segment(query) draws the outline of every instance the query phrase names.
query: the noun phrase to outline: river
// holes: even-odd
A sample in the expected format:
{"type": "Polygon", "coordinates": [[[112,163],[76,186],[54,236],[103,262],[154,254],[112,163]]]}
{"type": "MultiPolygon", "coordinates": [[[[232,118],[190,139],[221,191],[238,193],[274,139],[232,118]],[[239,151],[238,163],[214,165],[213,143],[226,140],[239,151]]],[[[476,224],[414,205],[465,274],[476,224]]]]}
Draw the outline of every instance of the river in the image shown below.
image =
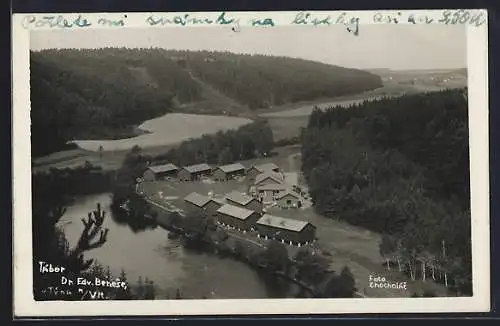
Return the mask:
{"type": "Polygon", "coordinates": [[[198,252],[183,248],[177,240],[167,239],[167,231],[160,228],[146,229],[121,221],[119,217],[113,215],[109,207],[111,200],[110,194],[100,194],[80,197],[70,206],[62,219],[64,229],[70,245],[75,245],[83,227],[81,219],[96,207],[97,202],[101,203],[107,215],[103,226],[109,228],[108,240],[104,246],[88,252],[86,258],[93,258],[103,265],[108,266],[114,275],[119,275],[122,268],[126,271],[128,282],[135,283],[139,277],[148,278],[154,281],[157,287],[157,299],[163,299],[167,297],[173,298],[177,288],[181,291],[183,298],[199,299],[204,297],[209,298],[226,299],[283,298],[292,296],[295,289],[283,280],[260,273],[241,262],[236,261],[231,258],[223,258],[211,253],[198,252]]]}
{"type": "Polygon", "coordinates": [[[343,100],[333,101],[323,103],[311,104],[306,105],[296,108],[282,111],[272,112],[260,114],[260,116],[265,117],[271,118],[282,117],[292,117],[307,116],[311,114],[315,107],[317,107],[322,110],[333,106],[338,106],[347,107],[361,103],[365,101],[374,101],[382,98],[385,96],[374,96],[358,99],[343,100]]]}

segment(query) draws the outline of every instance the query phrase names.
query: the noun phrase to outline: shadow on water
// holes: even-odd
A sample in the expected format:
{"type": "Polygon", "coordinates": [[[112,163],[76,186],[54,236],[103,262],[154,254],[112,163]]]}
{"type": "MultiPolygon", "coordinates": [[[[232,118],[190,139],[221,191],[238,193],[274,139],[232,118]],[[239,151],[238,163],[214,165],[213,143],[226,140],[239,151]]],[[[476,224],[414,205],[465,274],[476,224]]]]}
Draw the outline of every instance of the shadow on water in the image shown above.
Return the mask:
{"type": "Polygon", "coordinates": [[[193,242],[184,243],[183,248],[184,252],[194,255],[208,255],[213,257],[215,256],[222,261],[227,260],[233,262],[235,261],[244,265],[255,272],[262,283],[267,298],[295,298],[302,297],[301,290],[297,285],[293,284],[288,281],[262,269],[250,265],[245,261],[229,252],[218,250],[213,246],[200,242],[193,241],[193,242]]]}
{"type": "Polygon", "coordinates": [[[129,227],[134,233],[138,233],[150,230],[155,230],[158,226],[154,220],[135,214],[128,213],[121,208],[117,208],[111,207],[112,212],[111,217],[116,224],[124,226],[125,225],[129,227]]]}

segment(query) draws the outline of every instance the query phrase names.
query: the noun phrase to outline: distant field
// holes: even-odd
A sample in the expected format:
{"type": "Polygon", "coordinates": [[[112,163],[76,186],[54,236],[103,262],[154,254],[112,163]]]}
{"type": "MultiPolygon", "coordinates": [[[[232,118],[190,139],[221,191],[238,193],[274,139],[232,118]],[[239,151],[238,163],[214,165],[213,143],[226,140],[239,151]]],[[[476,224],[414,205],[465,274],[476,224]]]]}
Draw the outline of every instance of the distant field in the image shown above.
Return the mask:
{"type": "Polygon", "coordinates": [[[298,116],[296,117],[290,117],[268,118],[267,122],[273,131],[274,141],[277,141],[283,139],[288,139],[294,137],[299,136],[301,128],[306,127],[309,120],[309,116],[298,116]]]}
{"type": "MultiPolygon", "coordinates": [[[[437,91],[447,88],[459,88],[467,86],[467,82],[464,78],[450,80],[445,83],[427,82],[419,82],[412,84],[399,83],[398,81],[391,81],[385,82],[384,87],[363,93],[340,97],[336,99],[327,99],[310,102],[305,102],[282,106],[269,110],[262,110],[258,111],[259,115],[267,119],[273,131],[275,141],[298,136],[302,127],[306,127],[308,122],[309,116],[315,106],[322,108],[329,107],[335,105],[346,106],[366,100],[374,100],[386,96],[398,96],[404,94],[410,94],[437,91]]],[[[405,77],[405,81],[410,77],[405,77]]]]}
{"type": "Polygon", "coordinates": [[[149,120],[139,126],[140,129],[150,132],[133,138],[114,140],[76,140],[74,141],[80,148],[92,151],[98,151],[100,145],[104,151],[113,151],[128,150],[137,145],[144,148],[175,144],[191,138],[198,138],[205,134],[213,134],[220,130],[224,131],[232,129],[236,129],[246,124],[251,123],[251,120],[246,118],[222,116],[200,115],[177,113],[171,113],[155,119],[149,120]]]}
{"type": "Polygon", "coordinates": [[[87,155],[87,152],[81,149],[74,149],[53,153],[44,157],[36,158],[34,161],[34,166],[36,167],[40,166],[53,165],[62,162],[73,160],[87,155]]]}

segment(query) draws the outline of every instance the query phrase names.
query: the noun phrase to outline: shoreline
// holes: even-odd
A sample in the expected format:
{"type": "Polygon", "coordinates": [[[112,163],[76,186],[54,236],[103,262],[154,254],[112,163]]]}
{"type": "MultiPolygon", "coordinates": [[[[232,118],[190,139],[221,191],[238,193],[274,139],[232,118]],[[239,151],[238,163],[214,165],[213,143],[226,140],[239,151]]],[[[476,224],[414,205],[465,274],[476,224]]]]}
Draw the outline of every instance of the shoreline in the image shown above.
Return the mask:
{"type": "MultiPolygon", "coordinates": [[[[315,297],[318,293],[316,287],[320,286],[328,277],[332,275],[332,271],[325,270],[323,278],[315,285],[306,284],[292,275],[289,275],[283,271],[277,271],[269,269],[266,265],[252,260],[244,253],[236,253],[234,245],[227,244],[226,239],[220,242],[211,238],[210,236],[192,240],[182,227],[173,225],[168,221],[169,217],[164,215],[157,214],[156,217],[150,216],[143,216],[153,221],[159,227],[167,232],[167,237],[171,232],[180,237],[184,246],[193,246],[206,252],[210,252],[218,256],[229,257],[235,260],[243,263],[249,267],[259,272],[268,274],[286,281],[293,285],[297,285],[300,289],[301,293],[305,293],[315,297]],[[205,245],[204,249],[199,247],[200,244],[205,245]],[[207,251],[207,246],[212,249],[207,251]]],[[[143,198],[148,205],[153,205],[164,211],[168,214],[173,214],[177,213],[146,198],[143,198]]],[[[366,298],[366,295],[357,290],[352,297],[366,298]]],[[[242,241],[246,244],[250,244],[253,242],[246,238],[238,237],[238,241],[242,241]]],[[[291,260],[289,270],[293,270],[297,273],[296,268],[291,260]]],[[[230,237],[236,237],[230,233],[225,233],[230,237]]],[[[225,232],[225,229],[216,228],[225,232]]],[[[259,255],[264,251],[261,249],[259,255]]],[[[182,216],[182,213],[176,212],[182,216]]]]}

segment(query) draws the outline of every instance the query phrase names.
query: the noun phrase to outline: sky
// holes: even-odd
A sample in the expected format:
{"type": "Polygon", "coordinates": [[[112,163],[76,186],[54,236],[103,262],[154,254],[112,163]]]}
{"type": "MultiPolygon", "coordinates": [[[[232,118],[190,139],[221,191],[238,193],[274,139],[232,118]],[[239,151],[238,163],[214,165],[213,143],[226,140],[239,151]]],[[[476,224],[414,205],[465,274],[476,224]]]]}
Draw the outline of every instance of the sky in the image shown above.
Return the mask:
{"type": "Polygon", "coordinates": [[[30,50],[37,50],[50,48],[141,47],[157,47],[180,50],[203,50],[226,51],[237,53],[264,54],[301,58],[345,67],[364,69],[386,68],[398,70],[427,69],[450,69],[467,67],[466,54],[466,30],[464,26],[456,25],[414,25],[406,24],[394,25],[383,24],[379,25],[361,25],[358,36],[348,33],[342,25],[309,27],[299,26],[280,26],[269,28],[260,28],[242,27],[240,32],[236,33],[225,27],[165,28],[139,28],[32,31],[30,37],[30,50]]]}

